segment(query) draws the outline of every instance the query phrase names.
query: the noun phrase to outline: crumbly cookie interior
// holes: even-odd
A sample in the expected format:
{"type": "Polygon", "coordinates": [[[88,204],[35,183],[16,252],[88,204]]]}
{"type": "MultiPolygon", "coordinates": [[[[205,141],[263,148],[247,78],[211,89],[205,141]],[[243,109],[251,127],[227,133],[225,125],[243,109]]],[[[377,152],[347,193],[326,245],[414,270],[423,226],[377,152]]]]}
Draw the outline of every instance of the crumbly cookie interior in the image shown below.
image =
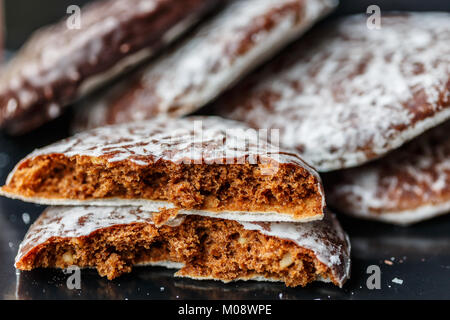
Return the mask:
{"type": "Polygon", "coordinates": [[[320,277],[327,278],[337,285],[329,268],[319,261],[311,250],[300,247],[291,241],[265,235],[257,231],[245,230],[242,225],[235,221],[195,216],[187,216],[183,223],[175,227],[166,225],[158,228],[148,223],[136,223],[99,229],[87,236],[72,238],[52,238],[31,250],[20,259],[16,265],[19,269],[26,270],[43,267],[65,268],[71,265],[96,268],[100,275],[112,279],[132,270],[133,265],[162,261],[169,261],[183,263],[184,267],[178,271],[177,275],[198,278],[212,278],[224,281],[230,281],[261,276],[282,281],[288,286],[304,286],[320,277]]]}
{"type": "Polygon", "coordinates": [[[149,165],[138,165],[130,160],[110,162],[100,157],[52,155],[45,155],[26,160],[18,167],[9,183],[3,187],[4,191],[22,196],[50,199],[73,199],[82,200],[115,198],[130,199],[144,199],[171,202],[178,208],[206,210],[213,212],[224,211],[277,212],[291,214],[295,219],[322,214],[322,196],[318,186],[317,178],[310,174],[305,168],[290,164],[278,164],[276,169],[268,170],[266,164],[179,164],[161,160],[149,165]]]}

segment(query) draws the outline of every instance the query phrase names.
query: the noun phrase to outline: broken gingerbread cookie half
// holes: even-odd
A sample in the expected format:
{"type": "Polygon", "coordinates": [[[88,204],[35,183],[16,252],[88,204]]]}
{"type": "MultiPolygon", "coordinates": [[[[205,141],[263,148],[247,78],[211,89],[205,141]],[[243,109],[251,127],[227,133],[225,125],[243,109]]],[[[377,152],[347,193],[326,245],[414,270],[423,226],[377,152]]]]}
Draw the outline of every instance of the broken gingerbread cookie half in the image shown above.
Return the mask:
{"type": "Polygon", "coordinates": [[[283,149],[274,142],[277,131],[254,130],[241,123],[216,117],[194,117],[175,119],[162,117],[151,120],[103,127],[84,132],[33,152],[17,164],[0,191],[2,195],[30,202],[53,205],[98,205],[117,206],[126,205],[143,206],[152,211],[176,208],[180,214],[191,214],[250,221],[308,221],[322,219],[325,204],[322,184],[319,175],[292,150],[283,149]]]}
{"type": "Polygon", "coordinates": [[[227,282],[238,280],[281,281],[288,286],[304,286],[316,280],[330,282],[341,287],[350,276],[350,241],[332,213],[327,212],[323,220],[306,223],[266,222],[243,222],[191,215],[176,217],[160,227],[155,226],[152,219],[152,213],[135,207],[81,207],[49,207],[30,228],[20,246],[15,265],[18,269],[27,270],[38,268],[65,268],[72,266],[96,268],[100,275],[112,279],[131,271],[134,265],[156,265],[179,269],[176,276],[198,279],[212,279],[227,282]]]}

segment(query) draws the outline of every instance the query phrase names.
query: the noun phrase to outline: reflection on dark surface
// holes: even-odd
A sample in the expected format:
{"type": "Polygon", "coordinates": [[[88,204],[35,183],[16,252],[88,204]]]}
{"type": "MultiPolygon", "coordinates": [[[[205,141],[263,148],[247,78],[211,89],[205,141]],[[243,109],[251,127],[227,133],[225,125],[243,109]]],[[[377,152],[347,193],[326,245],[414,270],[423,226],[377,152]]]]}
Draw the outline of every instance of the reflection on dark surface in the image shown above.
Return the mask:
{"type": "Polygon", "coordinates": [[[352,240],[354,253],[361,257],[367,258],[369,257],[386,256],[386,254],[392,256],[409,256],[407,257],[421,260],[430,255],[448,255],[450,251],[450,237],[439,239],[434,239],[394,236],[388,236],[382,239],[378,238],[368,238],[354,237],[352,240]]]}
{"type": "Polygon", "coordinates": [[[66,285],[67,276],[60,270],[36,270],[28,272],[20,272],[17,277],[17,285],[16,298],[21,299],[80,299],[194,299],[311,299],[325,297],[332,295],[335,299],[344,297],[341,291],[329,284],[318,283],[306,288],[286,288],[282,283],[270,283],[253,281],[243,282],[237,282],[225,284],[221,282],[205,280],[200,281],[182,278],[173,278],[173,271],[161,268],[143,267],[138,267],[130,274],[115,280],[111,281],[99,277],[94,270],[82,270],[82,281],[80,290],[69,290],[66,285]]]}

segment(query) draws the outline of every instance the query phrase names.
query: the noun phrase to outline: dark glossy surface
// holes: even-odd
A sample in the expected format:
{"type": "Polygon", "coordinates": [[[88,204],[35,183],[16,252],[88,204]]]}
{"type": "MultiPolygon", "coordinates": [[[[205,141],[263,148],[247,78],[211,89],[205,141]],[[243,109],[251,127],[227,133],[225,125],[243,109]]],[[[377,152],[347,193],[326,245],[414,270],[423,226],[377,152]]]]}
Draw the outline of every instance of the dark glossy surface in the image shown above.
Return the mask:
{"type": "MultiPolygon", "coordinates": [[[[41,270],[17,273],[13,265],[18,246],[31,222],[35,220],[44,207],[12,200],[0,198],[0,299],[450,299],[450,215],[441,217],[407,228],[393,226],[372,222],[355,220],[340,215],[340,220],[350,236],[352,244],[352,277],[342,290],[329,284],[315,283],[305,288],[287,288],[279,283],[241,282],[227,284],[211,281],[200,281],[172,278],[173,271],[161,268],[139,267],[131,273],[113,281],[101,278],[92,270],[81,270],[81,290],[69,290],[66,285],[67,275],[58,270],[41,270]],[[366,286],[368,275],[365,270],[371,265],[378,265],[381,270],[381,290],[369,290],[366,286]],[[403,284],[392,283],[393,278],[403,279],[403,284]],[[392,261],[392,266],[384,261],[392,261]]],[[[63,117],[28,135],[17,138],[8,137],[0,134],[0,184],[4,183],[7,174],[20,159],[35,148],[40,147],[67,136],[70,113],[63,117]]],[[[338,14],[360,12],[371,4],[379,4],[382,10],[392,9],[403,10],[450,10],[450,2],[446,0],[412,1],[347,1],[343,0],[338,14]]],[[[31,28],[25,24],[16,33],[21,37],[31,28]]],[[[6,12],[8,24],[8,13],[15,9],[9,1],[6,12]]],[[[9,39],[14,36],[14,28],[10,28],[9,39]]],[[[53,18],[46,14],[41,23],[53,18]]],[[[62,1],[58,4],[62,9],[62,1]]],[[[50,12],[60,12],[55,9],[50,12]]]]}

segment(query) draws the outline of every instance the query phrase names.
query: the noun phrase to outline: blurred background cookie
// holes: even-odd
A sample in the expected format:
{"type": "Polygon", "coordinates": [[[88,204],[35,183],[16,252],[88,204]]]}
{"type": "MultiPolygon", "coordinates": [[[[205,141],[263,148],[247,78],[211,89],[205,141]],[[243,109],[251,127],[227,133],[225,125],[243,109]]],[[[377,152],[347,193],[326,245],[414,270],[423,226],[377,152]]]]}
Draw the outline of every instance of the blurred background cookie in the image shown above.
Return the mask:
{"type": "Polygon", "coordinates": [[[4,68],[0,76],[0,127],[12,134],[20,134],[31,130],[60,115],[64,107],[121,73],[152,55],[159,49],[173,40],[198,20],[200,16],[220,2],[220,0],[190,0],[186,1],[160,0],[100,0],[81,8],[79,26],[70,27],[67,19],[38,31],[24,44],[22,48],[4,68]]]}
{"type": "Polygon", "coordinates": [[[406,225],[433,217],[450,211],[450,121],[433,129],[383,158],[360,167],[335,172],[324,176],[327,188],[327,203],[341,212],[359,217],[383,221],[402,225],[406,225]]]}
{"type": "Polygon", "coordinates": [[[107,91],[105,95],[93,101],[87,101],[78,112],[75,127],[76,131],[108,124],[119,123],[148,119],[161,114],[173,116],[181,116],[197,110],[217,96],[251,70],[283,48],[287,43],[297,38],[319,19],[337,6],[337,0],[233,0],[226,7],[201,25],[194,33],[184,38],[182,43],[160,59],[154,60],[151,64],[107,91]]]}
{"type": "Polygon", "coordinates": [[[243,121],[256,128],[280,128],[280,143],[297,149],[303,157],[319,171],[330,171],[359,165],[381,156],[444,121],[450,118],[450,15],[449,13],[414,13],[382,14],[380,30],[372,30],[367,27],[367,16],[359,15],[346,17],[315,30],[286,50],[280,57],[245,80],[215,104],[213,112],[232,119],[243,121]]]}

